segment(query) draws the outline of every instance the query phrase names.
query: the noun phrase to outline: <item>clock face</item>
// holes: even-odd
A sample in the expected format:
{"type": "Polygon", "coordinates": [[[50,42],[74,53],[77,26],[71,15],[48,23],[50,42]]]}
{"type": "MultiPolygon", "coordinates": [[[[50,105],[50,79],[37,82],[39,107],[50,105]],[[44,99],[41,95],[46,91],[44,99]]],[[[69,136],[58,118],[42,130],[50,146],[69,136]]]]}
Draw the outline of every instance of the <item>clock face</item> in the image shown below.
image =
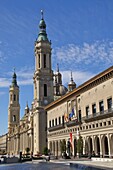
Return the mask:
{"type": "Polygon", "coordinates": [[[46,98],[44,101],[44,105],[45,103],[47,106],[48,102],[46,98]]]}
{"type": "Polygon", "coordinates": [[[48,81],[51,79],[48,77],[47,80],[48,81]]]}

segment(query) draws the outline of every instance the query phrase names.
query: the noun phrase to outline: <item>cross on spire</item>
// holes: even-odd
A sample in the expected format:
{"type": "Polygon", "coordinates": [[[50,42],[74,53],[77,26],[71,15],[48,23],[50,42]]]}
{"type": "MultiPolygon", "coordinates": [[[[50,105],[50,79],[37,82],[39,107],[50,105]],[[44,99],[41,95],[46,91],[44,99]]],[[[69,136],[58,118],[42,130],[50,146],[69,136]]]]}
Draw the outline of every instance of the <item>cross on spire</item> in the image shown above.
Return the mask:
{"type": "Polygon", "coordinates": [[[57,62],[57,72],[59,72],[59,64],[57,62]]]}
{"type": "Polygon", "coordinates": [[[42,18],[40,19],[43,19],[44,13],[43,15],[43,10],[41,10],[41,14],[42,18]]]}

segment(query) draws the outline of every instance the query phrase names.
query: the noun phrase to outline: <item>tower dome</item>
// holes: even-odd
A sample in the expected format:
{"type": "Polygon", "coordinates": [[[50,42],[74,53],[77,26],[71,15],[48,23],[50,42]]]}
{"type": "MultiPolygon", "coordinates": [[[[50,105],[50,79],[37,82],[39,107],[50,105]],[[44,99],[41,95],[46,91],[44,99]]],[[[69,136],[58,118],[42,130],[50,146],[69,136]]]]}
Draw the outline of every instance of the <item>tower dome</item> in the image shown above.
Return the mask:
{"type": "Polygon", "coordinates": [[[63,84],[62,86],[62,75],[59,71],[59,66],[57,62],[57,70],[55,74],[54,75],[55,79],[54,80],[54,98],[55,100],[60,97],[67,93],[68,90],[67,89],[63,84]]]}
{"type": "Polygon", "coordinates": [[[76,84],[73,80],[72,73],[71,71],[71,80],[68,85],[68,91],[72,91],[75,87],[76,89],[76,84]]]}
{"type": "Polygon", "coordinates": [[[39,24],[39,30],[40,30],[38,35],[38,39],[36,40],[40,41],[43,41],[48,40],[46,32],[46,24],[43,17],[43,11],[41,9],[41,16],[42,16],[40,21],[39,24]]]}

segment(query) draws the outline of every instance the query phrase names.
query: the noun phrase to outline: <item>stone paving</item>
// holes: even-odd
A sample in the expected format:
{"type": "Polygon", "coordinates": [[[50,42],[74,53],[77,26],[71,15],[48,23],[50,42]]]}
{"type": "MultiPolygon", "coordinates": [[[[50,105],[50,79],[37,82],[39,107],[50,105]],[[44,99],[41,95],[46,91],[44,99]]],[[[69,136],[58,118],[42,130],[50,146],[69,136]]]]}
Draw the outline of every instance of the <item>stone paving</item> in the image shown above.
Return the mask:
{"type": "Polygon", "coordinates": [[[69,164],[73,165],[73,166],[77,164],[82,165],[91,166],[97,168],[99,168],[105,170],[113,170],[113,160],[110,160],[110,162],[108,158],[105,162],[104,160],[100,161],[101,160],[97,161],[98,160],[94,161],[89,159],[84,159],[80,158],[82,159],[73,159],[65,160],[67,159],[62,160],[64,159],[54,160],[50,160],[50,162],[59,163],[69,164]]]}

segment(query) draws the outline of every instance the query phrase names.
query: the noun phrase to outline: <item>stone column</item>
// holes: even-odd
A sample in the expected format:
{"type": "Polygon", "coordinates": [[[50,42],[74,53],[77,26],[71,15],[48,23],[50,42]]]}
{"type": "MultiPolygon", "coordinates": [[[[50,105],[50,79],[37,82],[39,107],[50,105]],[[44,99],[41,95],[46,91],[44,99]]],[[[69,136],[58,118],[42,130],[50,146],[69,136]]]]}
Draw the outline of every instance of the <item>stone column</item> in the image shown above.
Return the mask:
{"type": "Polygon", "coordinates": [[[30,135],[31,135],[31,152],[33,152],[33,138],[32,131],[30,135]]]}
{"type": "Polygon", "coordinates": [[[55,156],[58,156],[58,150],[57,141],[55,141],[55,149],[54,147],[55,152],[55,156]]]}
{"type": "Polygon", "coordinates": [[[19,138],[19,134],[17,134],[17,154],[19,154],[20,150],[20,143],[19,138]]]}
{"type": "Polygon", "coordinates": [[[61,156],[61,150],[60,143],[60,139],[58,142],[58,156],[61,156]]]}
{"type": "Polygon", "coordinates": [[[75,147],[74,149],[75,146],[74,145],[74,136],[72,139],[72,156],[74,156],[75,147]]]}
{"type": "Polygon", "coordinates": [[[95,151],[94,139],[95,139],[93,135],[92,137],[92,151],[95,151]]]}
{"type": "Polygon", "coordinates": [[[54,143],[53,145],[54,141],[52,141],[52,150],[51,151],[53,155],[54,153],[54,145],[53,147],[54,143]]]}
{"type": "Polygon", "coordinates": [[[84,136],[83,141],[83,154],[85,154],[85,146],[86,138],[84,136]]]}
{"type": "Polygon", "coordinates": [[[102,149],[102,137],[103,136],[99,135],[100,147],[100,156],[101,158],[103,154],[102,149]]]}
{"type": "Polygon", "coordinates": [[[111,157],[111,151],[110,138],[110,134],[107,134],[108,142],[109,153],[109,157],[111,157]]]}
{"type": "Polygon", "coordinates": [[[50,141],[48,141],[48,146],[47,146],[49,150],[51,150],[50,145],[50,141]]]}

